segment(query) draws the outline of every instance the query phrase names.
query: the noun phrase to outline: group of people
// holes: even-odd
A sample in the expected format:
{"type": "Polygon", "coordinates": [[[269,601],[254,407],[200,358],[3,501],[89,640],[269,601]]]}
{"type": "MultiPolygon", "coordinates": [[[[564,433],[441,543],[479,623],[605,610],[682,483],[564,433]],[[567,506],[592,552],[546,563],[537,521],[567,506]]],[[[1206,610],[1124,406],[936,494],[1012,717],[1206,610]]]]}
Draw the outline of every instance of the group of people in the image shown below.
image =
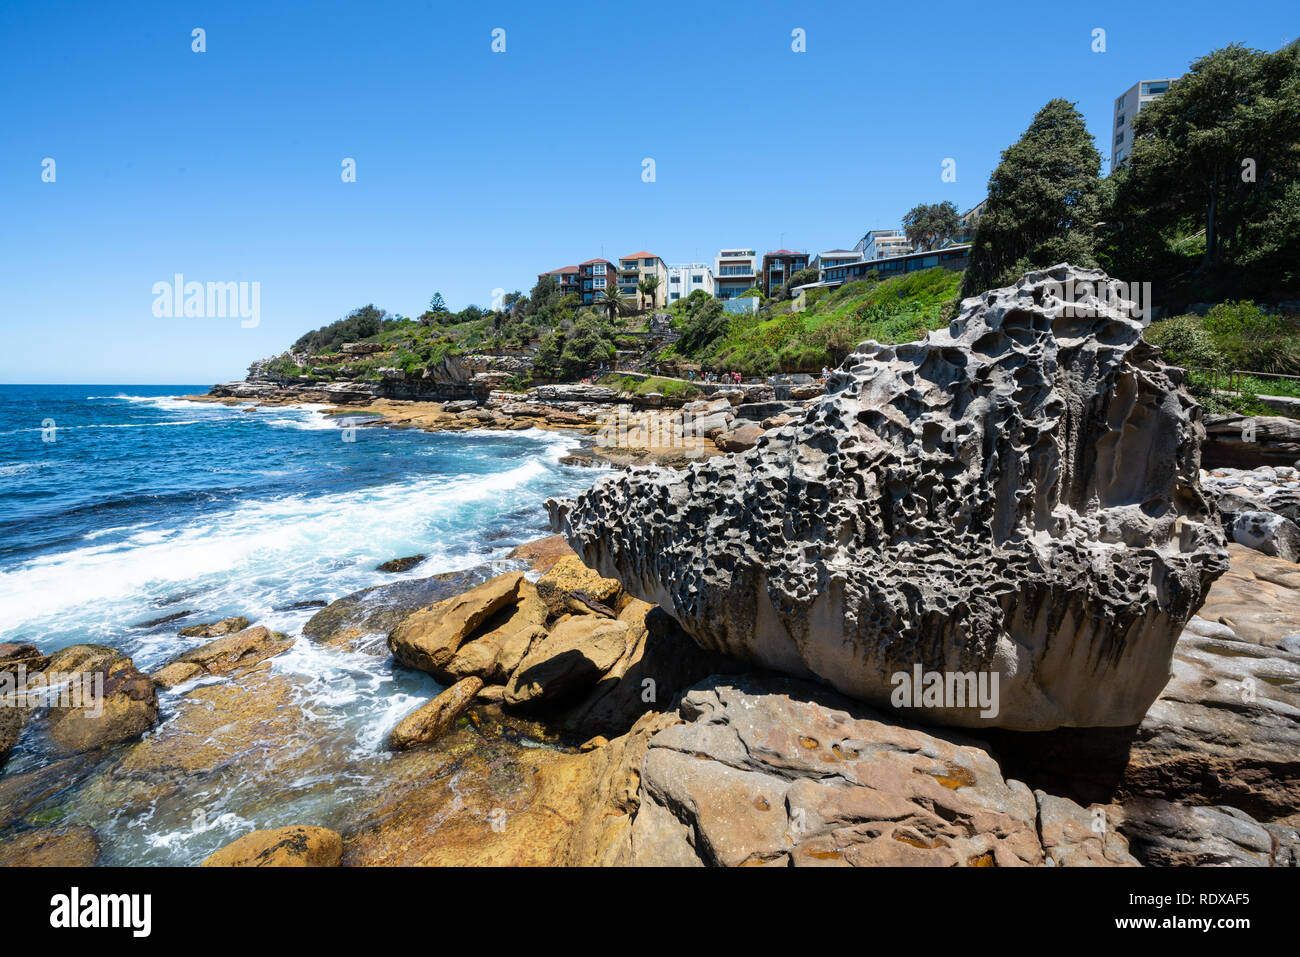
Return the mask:
{"type": "Polygon", "coordinates": [[[694,370],[688,370],[687,375],[689,381],[699,381],[705,383],[721,383],[738,385],[742,384],[742,374],[738,372],[719,372],[706,371],[698,373],[694,370]]]}

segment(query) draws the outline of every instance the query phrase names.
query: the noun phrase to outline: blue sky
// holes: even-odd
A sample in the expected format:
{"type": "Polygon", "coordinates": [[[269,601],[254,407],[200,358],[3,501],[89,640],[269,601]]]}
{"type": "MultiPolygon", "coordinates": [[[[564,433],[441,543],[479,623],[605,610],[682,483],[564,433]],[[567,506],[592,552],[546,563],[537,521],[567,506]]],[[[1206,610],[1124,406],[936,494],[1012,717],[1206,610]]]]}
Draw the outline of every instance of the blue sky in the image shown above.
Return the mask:
{"type": "Polygon", "coordinates": [[[1292,2],[1022,4],[704,3],[568,4],[317,2],[111,3],[6,1],[0,8],[0,325],[0,382],[205,383],[241,377],[250,360],[280,352],[301,334],[370,301],[397,314],[417,315],[437,289],[454,309],[489,302],[493,288],[529,290],[539,270],[646,249],[670,261],[710,260],[723,245],[817,250],[852,245],[867,229],[894,226],[913,204],[949,199],[964,210],[982,199],[989,172],[1045,101],[1057,95],[1078,102],[1106,159],[1112,99],[1140,78],[1179,75],[1192,58],[1233,41],[1274,50],[1298,30],[1292,2]],[[260,283],[260,322],[252,329],[231,318],[158,318],[152,287],[179,272],[189,281],[260,283]],[[357,161],[356,183],[340,181],[344,157],[357,161]],[[194,27],[206,30],[207,52],[191,52],[194,27]],[[491,52],[493,28],[506,30],[506,52],[491,52]],[[806,30],[806,53],[791,52],[793,29],[806,30]],[[941,182],[941,163],[956,159],[956,182],[941,182]],[[1090,49],[1096,27],[1106,29],[1106,53],[1090,49]],[[41,182],[46,157],[55,159],[56,182],[41,182]],[[641,180],[646,156],[656,163],[656,181],[641,180]]]}

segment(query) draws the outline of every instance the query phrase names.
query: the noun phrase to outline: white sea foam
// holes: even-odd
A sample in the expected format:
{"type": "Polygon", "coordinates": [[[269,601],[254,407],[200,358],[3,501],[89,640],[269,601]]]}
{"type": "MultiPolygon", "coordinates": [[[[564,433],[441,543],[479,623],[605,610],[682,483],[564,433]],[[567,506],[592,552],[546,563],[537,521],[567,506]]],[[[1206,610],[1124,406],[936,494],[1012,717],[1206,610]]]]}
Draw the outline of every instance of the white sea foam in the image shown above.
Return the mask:
{"type": "MultiPolygon", "coordinates": [[[[0,620],[22,635],[78,629],[100,638],[141,617],[142,602],[195,587],[212,595],[203,603],[225,602],[278,628],[274,608],[297,600],[320,597],[320,589],[349,590],[373,583],[373,566],[396,555],[424,552],[430,557],[410,574],[422,576],[472,565],[492,556],[464,520],[476,506],[510,507],[512,492],[547,474],[548,464],[534,454],[510,470],[492,475],[440,477],[315,497],[296,495],[244,503],[185,526],[131,528],[113,542],[86,541],[81,547],[35,558],[0,573],[0,620]]],[[[292,614],[280,622],[287,627],[300,626],[304,616],[292,614]]]]}

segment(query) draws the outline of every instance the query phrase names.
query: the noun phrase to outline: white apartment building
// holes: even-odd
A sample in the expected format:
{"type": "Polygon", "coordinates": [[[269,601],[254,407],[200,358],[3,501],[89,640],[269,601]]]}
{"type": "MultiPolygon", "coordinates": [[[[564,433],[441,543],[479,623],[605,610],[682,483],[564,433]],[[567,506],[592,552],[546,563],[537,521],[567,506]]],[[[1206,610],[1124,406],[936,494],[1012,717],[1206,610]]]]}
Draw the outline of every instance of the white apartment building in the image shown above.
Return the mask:
{"type": "Polygon", "coordinates": [[[754,248],[725,248],[720,250],[715,260],[714,277],[716,298],[727,300],[758,285],[760,281],[760,258],[754,248]]]}
{"type": "Polygon", "coordinates": [[[859,254],[861,260],[874,260],[903,255],[914,251],[903,230],[873,230],[868,232],[853,249],[859,254]]]}
{"type": "Polygon", "coordinates": [[[1111,172],[1124,164],[1132,148],[1132,131],[1133,121],[1143,107],[1164,95],[1176,78],[1167,78],[1140,81],[1122,94],[1115,100],[1113,114],[1111,172]]]}
{"type": "Polygon", "coordinates": [[[702,290],[712,297],[715,293],[715,283],[712,268],[706,263],[668,265],[667,302],[669,303],[686,298],[697,289],[702,290]]]}

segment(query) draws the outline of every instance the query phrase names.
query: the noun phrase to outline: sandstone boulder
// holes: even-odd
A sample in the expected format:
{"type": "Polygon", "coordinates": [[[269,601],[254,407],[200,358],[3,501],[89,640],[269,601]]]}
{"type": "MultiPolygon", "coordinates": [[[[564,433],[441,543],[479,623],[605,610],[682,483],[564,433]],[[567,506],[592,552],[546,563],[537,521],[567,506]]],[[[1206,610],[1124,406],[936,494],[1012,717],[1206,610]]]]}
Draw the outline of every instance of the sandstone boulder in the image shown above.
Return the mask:
{"type": "Polygon", "coordinates": [[[512,572],[491,579],[463,593],[446,599],[406,617],[393,630],[388,639],[389,648],[400,663],[408,667],[438,675],[447,675],[447,668],[464,642],[493,615],[516,602],[523,577],[522,572],[512,572]]]}
{"type": "Polygon", "coordinates": [[[342,839],[336,832],[324,828],[297,825],[269,830],[259,830],[246,835],[215,852],[201,863],[205,867],[337,867],[342,857],[342,839]]]}
{"type": "Polygon", "coordinates": [[[0,673],[16,673],[21,669],[28,674],[44,670],[49,660],[49,656],[42,654],[33,644],[4,642],[0,644],[0,673]]]}
{"type": "Polygon", "coordinates": [[[560,622],[530,650],[510,677],[505,696],[505,702],[512,705],[533,704],[571,697],[577,692],[591,688],[626,653],[629,634],[628,624],[596,616],[578,615],[560,622]]]}
{"type": "Polygon", "coordinates": [[[752,450],[692,465],[682,473],[642,467],[602,478],[575,500],[548,503],[553,524],[600,575],[619,578],[629,593],[667,609],[702,646],[793,675],[815,675],[853,697],[887,707],[902,673],[998,676],[1001,702],[995,715],[951,701],[925,711],[930,722],[1023,729],[1136,725],[1164,685],[1175,640],[1227,562],[1216,514],[1199,487],[1199,408],[1180,385],[1179,372],[1164,366],[1104,273],[1062,265],[1028,275],[1016,285],[966,300],[949,329],[905,346],[864,343],[829,380],[828,393],[796,424],[763,435],[752,450]],[[1098,289],[1068,310],[1060,292],[1069,281],[1098,289]]]}
{"type": "Polygon", "coordinates": [[[553,616],[567,614],[602,613],[592,605],[599,605],[611,615],[615,610],[622,591],[622,584],[616,578],[603,578],[589,568],[575,555],[558,559],[537,582],[537,592],[553,616]]]}
{"type": "Polygon", "coordinates": [[[59,751],[74,753],[92,750],[139,737],[157,722],[159,710],[156,689],[151,679],[136,669],[131,659],[103,646],[83,645],[63,649],[53,655],[45,676],[60,675],[67,690],[54,698],[46,719],[49,737],[59,751]]]}
{"type": "Polygon", "coordinates": [[[752,449],[764,432],[763,427],[752,423],[748,423],[719,434],[715,440],[716,445],[725,452],[738,452],[752,449]]]}
{"type": "Polygon", "coordinates": [[[431,743],[448,731],[473,700],[475,696],[484,686],[482,679],[475,677],[468,677],[451,686],[431,700],[403,718],[389,734],[388,741],[391,750],[401,751],[431,743]]]}

